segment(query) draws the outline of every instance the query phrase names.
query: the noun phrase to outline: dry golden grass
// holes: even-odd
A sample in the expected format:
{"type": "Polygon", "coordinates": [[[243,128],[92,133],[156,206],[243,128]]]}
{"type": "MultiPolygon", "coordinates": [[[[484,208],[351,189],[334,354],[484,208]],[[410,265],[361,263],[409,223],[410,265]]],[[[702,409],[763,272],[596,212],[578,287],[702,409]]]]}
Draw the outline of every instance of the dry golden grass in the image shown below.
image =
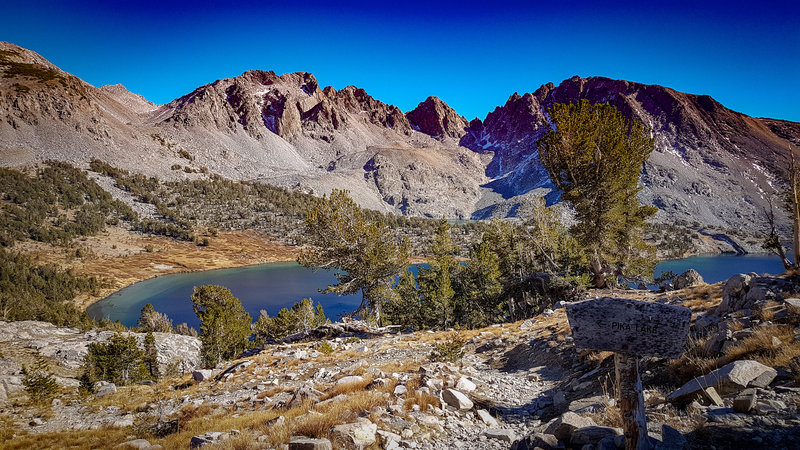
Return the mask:
{"type": "Polygon", "coordinates": [[[794,338],[793,327],[785,325],[772,326],[756,328],[751,336],[743,339],[741,343],[728,349],[720,360],[720,366],[733,361],[744,359],[753,359],[763,364],[774,367],[789,367],[792,358],[800,355],[800,343],[793,342],[794,338]],[[777,337],[782,343],[777,347],[773,346],[773,337],[777,337]]]}
{"type": "Polygon", "coordinates": [[[404,407],[406,411],[411,411],[414,405],[419,405],[421,412],[428,412],[431,407],[441,407],[440,399],[437,396],[430,393],[417,390],[413,390],[409,389],[409,393],[406,396],[404,403],[404,407]]]}
{"type": "Polygon", "coordinates": [[[681,291],[683,298],[682,305],[696,311],[706,311],[719,305],[721,301],[722,287],[720,282],[715,284],[705,284],[685,289],[681,291]]]}
{"type": "Polygon", "coordinates": [[[123,428],[112,428],[108,427],[95,430],[77,431],[64,431],[56,433],[42,433],[21,435],[5,441],[0,441],[0,449],[6,450],[19,449],[105,449],[127,440],[130,430],[123,428]]]}
{"type": "Polygon", "coordinates": [[[755,328],[752,335],[744,339],[736,345],[728,348],[723,355],[709,355],[706,350],[706,343],[709,338],[690,338],[690,343],[687,350],[680,359],[670,361],[668,368],[670,372],[674,377],[682,382],[704,375],[715,369],[737,360],[751,359],[769,366],[791,368],[793,358],[800,356],[800,343],[793,342],[794,338],[793,327],[788,325],[773,325],[773,326],[755,328]],[[777,337],[782,343],[777,347],[773,345],[773,337],[777,337]]]}
{"type": "Polygon", "coordinates": [[[347,395],[359,392],[365,390],[367,385],[371,383],[374,378],[370,375],[364,376],[362,381],[341,384],[337,385],[326,391],[324,393],[320,400],[323,401],[337,396],[343,394],[347,395]]]}

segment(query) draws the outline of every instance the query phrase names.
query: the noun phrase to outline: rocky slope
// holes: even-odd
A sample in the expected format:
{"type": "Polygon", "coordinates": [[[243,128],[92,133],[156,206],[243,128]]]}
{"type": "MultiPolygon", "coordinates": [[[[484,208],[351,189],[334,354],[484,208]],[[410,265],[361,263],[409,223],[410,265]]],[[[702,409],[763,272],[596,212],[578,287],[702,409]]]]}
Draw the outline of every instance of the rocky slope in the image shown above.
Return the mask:
{"type": "MultiPolygon", "coordinates": [[[[512,448],[624,448],[619,411],[613,396],[614,370],[611,353],[582,351],[574,347],[564,311],[561,307],[528,320],[471,331],[397,333],[349,324],[345,333],[322,341],[265,345],[236,360],[153,386],[130,386],[92,398],[80,398],[66,392],[49,407],[50,413],[25,405],[24,394],[12,393],[12,404],[0,409],[0,418],[13,425],[18,436],[9,442],[16,445],[88,436],[99,426],[107,448],[140,436],[150,440],[136,444],[146,448],[152,443],[168,448],[216,444],[238,448],[326,448],[363,448],[375,444],[382,448],[467,448],[489,449],[512,448]],[[455,341],[463,341],[464,357],[446,363],[432,360],[455,341]],[[153,436],[154,429],[166,434],[153,436]]],[[[709,287],[695,277],[687,283],[695,285],[666,294],[638,291],[621,295],[663,303],[682,304],[693,308],[693,325],[685,356],[678,360],[644,358],[641,363],[649,434],[656,448],[743,448],[791,448],[800,437],[797,426],[800,421],[797,355],[800,329],[800,300],[791,297],[800,291],[800,276],[770,277],[741,274],[709,287]]],[[[23,346],[38,342],[40,331],[16,331],[23,346]]],[[[54,327],[48,326],[48,345],[59,346],[54,327]]],[[[28,321],[18,329],[38,330],[44,325],[28,321]]],[[[6,360],[3,374],[15,370],[6,360]]],[[[19,343],[3,344],[9,352],[19,343]]],[[[338,327],[328,325],[326,333],[338,327]]]]}
{"type": "Polygon", "coordinates": [[[235,179],[254,179],[322,194],[334,188],[348,188],[359,203],[370,208],[409,215],[462,218],[512,215],[525,196],[546,194],[551,202],[558,199],[536,155],[536,141],[547,128],[546,109],[555,102],[591,101],[612,103],[627,116],[642,121],[653,129],[657,148],[643,169],[641,199],[660,207],[659,220],[667,222],[677,220],[756,231],[763,228],[763,208],[780,182],[778,173],[786,163],[789,142],[800,142],[800,124],[777,120],[752,118],[727,109],[708,96],[681,93],[664,87],[603,78],[570,78],[557,86],[547,83],[532,93],[513,95],[484,119],[468,122],[438,98],[430,97],[408,113],[374,99],[365,90],[350,86],[340,90],[324,87],[309,73],[278,74],[251,70],[237,77],[215,81],[165,105],[156,106],[119,85],[96,88],[58,69],[35,53],[8,43],[0,43],[0,116],[0,165],[19,165],[50,158],[84,165],[93,156],[123,168],[166,178],[203,177],[207,171],[235,179]]]}

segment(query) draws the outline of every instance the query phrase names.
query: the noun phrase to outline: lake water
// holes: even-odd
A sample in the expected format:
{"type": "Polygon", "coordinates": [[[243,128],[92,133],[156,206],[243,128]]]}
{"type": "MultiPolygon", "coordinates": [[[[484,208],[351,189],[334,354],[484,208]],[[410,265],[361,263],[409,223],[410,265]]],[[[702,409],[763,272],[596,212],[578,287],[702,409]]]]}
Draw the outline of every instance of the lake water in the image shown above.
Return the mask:
{"type": "MultiPolygon", "coordinates": [[[[242,302],[244,307],[255,320],[263,308],[273,317],[281,308],[289,307],[303,298],[312,298],[315,302],[321,302],[327,316],[332,319],[338,318],[339,314],[353,311],[360,303],[361,295],[339,296],[332,294],[320,294],[318,290],[336,282],[332,272],[307,269],[294,262],[266,264],[241,268],[168,275],[140,282],[125,288],[90,306],[86,311],[95,319],[106,318],[119,321],[127,326],[135,326],[143,306],[151,302],[157,311],[167,314],[175,324],[185,322],[194,327],[199,328],[199,321],[193,312],[190,298],[194,286],[212,284],[227,286],[242,302]]],[[[691,257],[686,259],[662,261],[657,267],[656,276],[665,270],[678,274],[690,268],[697,270],[707,282],[712,283],[724,280],[734,274],[751,272],[776,274],[784,272],[778,258],[765,255],[717,255],[691,257]]]]}

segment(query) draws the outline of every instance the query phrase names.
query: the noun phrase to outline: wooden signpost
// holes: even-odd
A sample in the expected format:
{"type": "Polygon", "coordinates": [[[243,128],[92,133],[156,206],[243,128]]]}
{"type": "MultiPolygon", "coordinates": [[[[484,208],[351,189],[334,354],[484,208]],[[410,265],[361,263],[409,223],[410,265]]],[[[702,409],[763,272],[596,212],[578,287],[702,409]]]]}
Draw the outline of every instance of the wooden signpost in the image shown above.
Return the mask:
{"type": "Polygon", "coordinates": [[[609,297],[568,304],[566,310],[576,347],[581,348],[615,352],[615,365],[619,396],[619,402],[624,422],[625,446],[628,450],[641,450],[649,448],[642,386],[639,371],[639,358],[643,356],[678,358],[683,352],[690,326],[691,310],[685,307],[609,297]]]}

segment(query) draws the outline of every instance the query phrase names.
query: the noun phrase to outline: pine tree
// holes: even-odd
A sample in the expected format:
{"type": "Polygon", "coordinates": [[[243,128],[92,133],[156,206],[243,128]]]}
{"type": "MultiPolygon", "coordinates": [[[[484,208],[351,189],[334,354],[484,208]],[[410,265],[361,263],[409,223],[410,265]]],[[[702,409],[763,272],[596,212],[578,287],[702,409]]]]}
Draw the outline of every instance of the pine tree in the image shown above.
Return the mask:
{"type": "Polygon", "coordinates": [[[450,234],[450,224],[443,218],[438,224],[431,248],[432,257],[429,261],[429,268],[419,268],[419,288],[421,295],[421,303],[420,307],[433,313],[437,320],[432,325],[445,328],[453,324],[453,298],[455,294],[452,284],[452,279],[458,266],[454,256],[458,248],[452,242],[450,234]]]}
{"type": "Polygon", "coordinates": [[[22,383],[26,392],[33,403],[43,403],[53,398],[56,394],[58,390],[58,385],[54,376],[48,371],[48,363],[41,355],[37,353],[34,365],[30,368],[23,365],[22,370],[22,383]]]}
{"type": "Polygon", "coordinates": [[[144,346],[143,361],[152,379],[156,380],[160,378],[160,371],[158,363],[158,352],[156,346],[155,339],[151,331],[148,331],[145,336],[144,341],[144,346]]]}
{"type": "Polygon", "coordinates": [[[498,297],[502,290],[500,263],[500,258],[490,248],[488,242],[481,242],[473,246],[470,252],[470,260],[460,278],[462,289],[462,296],[459,300],[458,316],[463,323],[472,328],[492,322],[500,312],[497,307],[499,303],[498,297]]]}
{"type": "Polygon", "coordinates": [[[655,263],[653,247],[645,245],[641,237],[646,219],[657,211],[653,206],[641,206],[636,196],[641,188],[638,184],[640,172],[653,148],[653,141],[648,130],[638,121],[628,122],[614,106],[602,104],[593,105],[584,99],[578,104],[554,104],[548,111],[552,128],[538,142],[539,157],[554,184],[561,190],[563,199],[574,207],[577,223],[570,230],[584,249],[597,287],[607,286],[617,276],[651,276],[655,263]]]}
{"type": "Polygon", "coordinates": [[[150,375],[144,364],[144,352],[138,347],[135,336],[131,334],[126,336],[117,333],[106,342],[89,343],[89,350],[85,358],[86,363],[85,370],[92,381],[105,380],[120,385],[124,385],[149,379],[150,375]]]}
{"type": "Polygon", "coordinates": [[[201,321],[200,335],[201,343],[201,357],[206,367],[212,367],[226,359],[234,358],[248,347],[252,320],[249,314],[245,312],[240,300],[234,296],[228,288],[214,285],[196,286],[191,297],[194,312],[201,321]]]}
{"type": "Polygon", "coordinates": [[[409,247],[407,242],[395,238],[390,228],[383,222],[377,222],[369,219],[364,211],[347,195],[346,191],[334,190],[330,196],[324,197],[317,207],[306,216],[304,223],[305,235],[310,246],[301,253],[298,262],[305,267],[324,268],[339,268],[335,275],[339,283],[328,287],[322,292],[334,292],[341,295],[353,294],[360,291],[362,295],[362,303],[356,312],[371,314],[381,324],[381,309],[384,301],[391,296],[391,286],[395,277],[408,268],[409,247]]]}

